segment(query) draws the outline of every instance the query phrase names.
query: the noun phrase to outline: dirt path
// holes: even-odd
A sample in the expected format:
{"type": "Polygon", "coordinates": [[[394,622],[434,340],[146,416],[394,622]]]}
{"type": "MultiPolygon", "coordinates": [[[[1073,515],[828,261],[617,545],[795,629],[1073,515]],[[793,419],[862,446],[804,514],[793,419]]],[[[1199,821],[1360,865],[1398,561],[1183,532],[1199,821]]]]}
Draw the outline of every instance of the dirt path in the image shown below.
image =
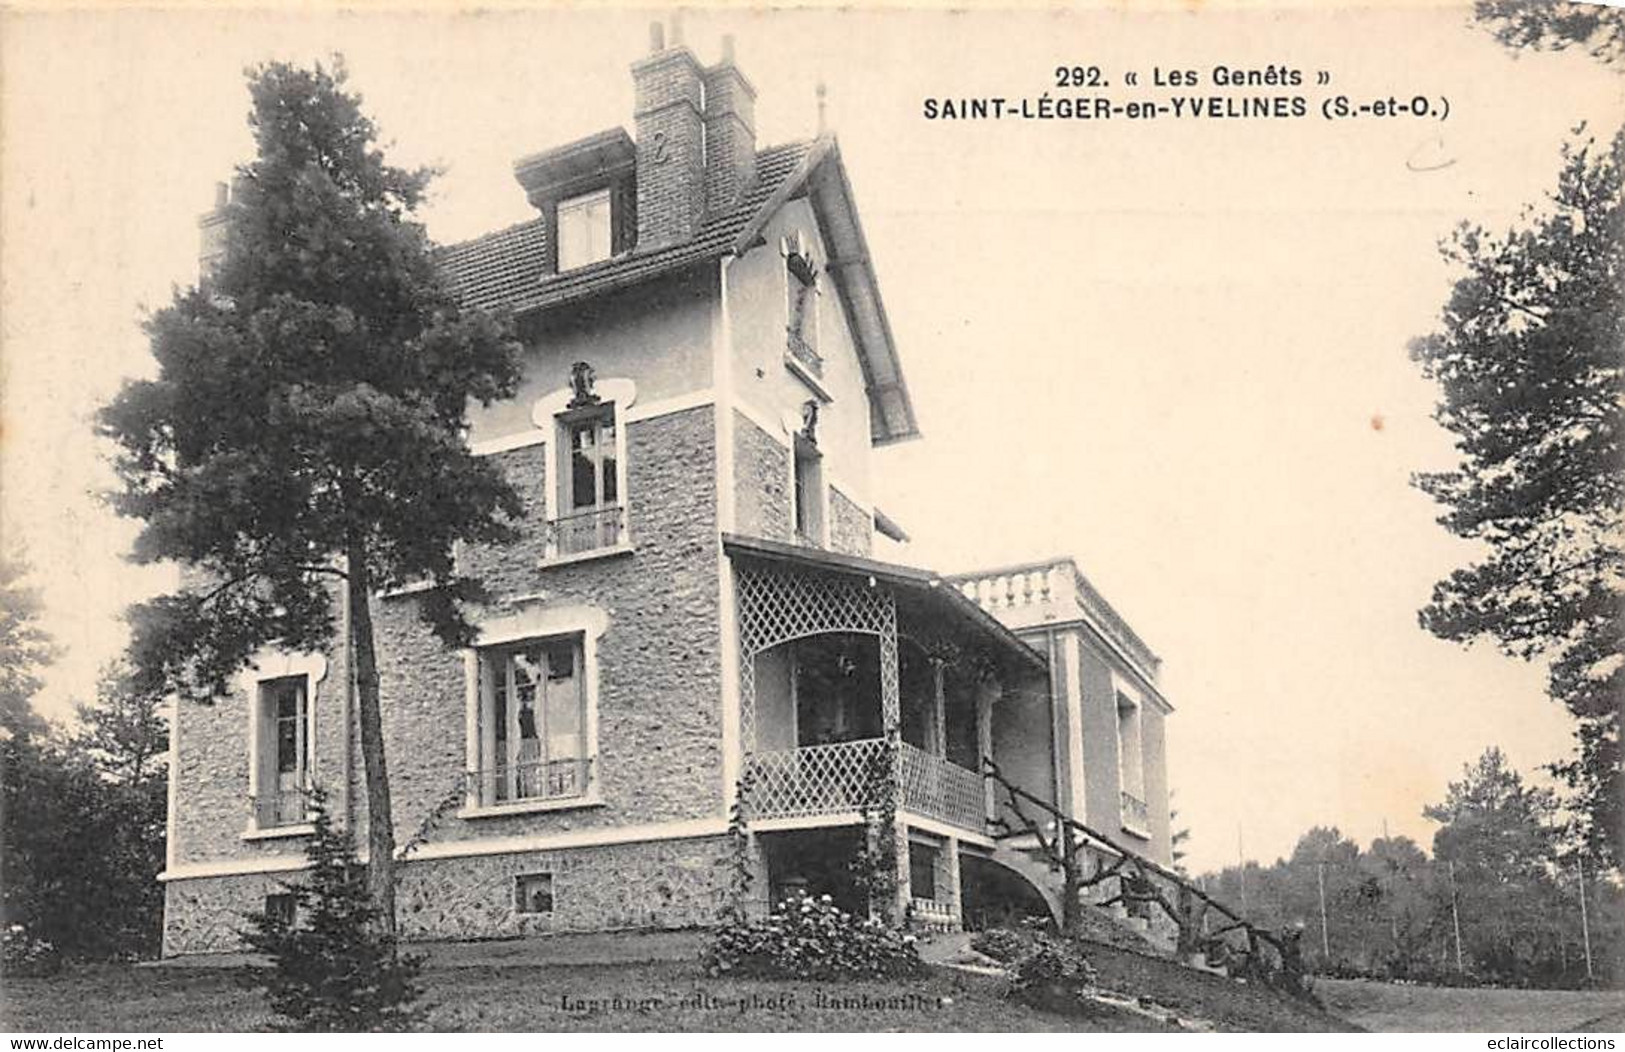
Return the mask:
{"type": "Polygon", "coordinates": [[[1437,988],[1350,980],[1319,980],[1314,988],[1331,1010],[1372,1031],[1405,1032],[1563,1033],[1572,1031],[1619,1032],[1625,1025],[1625,991],[1553,991],[1437,988]]]}

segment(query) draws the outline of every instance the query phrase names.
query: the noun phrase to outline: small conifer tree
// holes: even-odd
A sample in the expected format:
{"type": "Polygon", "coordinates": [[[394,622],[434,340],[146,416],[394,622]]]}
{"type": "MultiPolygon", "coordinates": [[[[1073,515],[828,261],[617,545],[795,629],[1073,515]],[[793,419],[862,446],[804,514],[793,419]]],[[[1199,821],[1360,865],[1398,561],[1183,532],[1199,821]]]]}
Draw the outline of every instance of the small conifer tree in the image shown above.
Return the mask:
{"type": "Polygon", "coordinates": [[[270,957],[270,968],[250,968],[246,982],[264,990],[277,1017],[274,1029],[303,1032],[399,1031],[409,1028],[421,1014],[411,1006],[421,991],[414,983],[425,958],[399,952],[395,939],[378,925],[378,909],[369,890],[367,868],[358,860],[350,832],[333,826],[322,792],[312,793],[313,832],[306,851],[311,866],[303,883],[284,885],[293,910],[270,909],[248,916],[252,928],[242,934],[249,947],[270,957]]]}

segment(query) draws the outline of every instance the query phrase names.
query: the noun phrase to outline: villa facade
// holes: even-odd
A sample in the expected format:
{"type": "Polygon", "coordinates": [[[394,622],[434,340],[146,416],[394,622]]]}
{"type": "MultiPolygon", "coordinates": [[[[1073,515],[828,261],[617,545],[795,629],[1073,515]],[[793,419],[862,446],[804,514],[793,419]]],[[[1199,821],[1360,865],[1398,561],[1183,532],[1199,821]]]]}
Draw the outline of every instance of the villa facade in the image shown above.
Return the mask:
{"type": "MultiPolygon", "coordinates": [[[[891,758],[899,841],[899,904],[923,923],[976,925],[1046,878],[1023,869],[1015,826],[981,761],[1070,816],[1167,865],[1171,855],[1163,698],[1155,655],[1067,558],[948,578],[885,558],[906,535],[875,503],[874,449],[918,437],[918,425],[840,149],[833,137],[763,148],[756,143],[753,88],[731,53],[709,66],[655,28],[649,53],[634,64],[634,131],[615,129],[517,161],[514,173],[537,218],[442,251],[442,264],[467,305],[512,312],[526,348],[519,396],[473,413],[470,444],[505,470],[528,510],[517,543],[458,554],[492,591],[473,648],[448,651],[418,619],[412,587],[374,598],[385,737],[401,861],[398,921],[405,937],[462,938],[713,924],[729,903],[735,803],[750,830],[755,908],[791,886],[850,896],[845,858],[874,806],[876,758],[891,758]]],[[[365,843],[366,814],[348,647],[338,640],[327,654],[264,654],[214,706],[181,706],[173,731],[164,952],[178,954],[235,948],[244,913],[266,907],[303,866],[310,790],[323,787],[333,814],[365,843]]],[[[203,217],[204,262],[220,250],[220,211],[203,217]]]]}

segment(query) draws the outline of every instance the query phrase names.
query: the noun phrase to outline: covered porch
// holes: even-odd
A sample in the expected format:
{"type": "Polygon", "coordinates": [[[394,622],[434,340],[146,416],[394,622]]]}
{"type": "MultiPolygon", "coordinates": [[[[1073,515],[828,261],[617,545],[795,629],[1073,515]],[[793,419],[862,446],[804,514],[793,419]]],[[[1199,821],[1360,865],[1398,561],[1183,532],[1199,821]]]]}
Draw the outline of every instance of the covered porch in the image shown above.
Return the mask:
{"type": "Polygon", "coordinates": [[[741,729],[748,789],[744,809],[753,829],[778,830],[846,825],[889,803],[907,828],[954,838],[991,839],[996,802],[979,769],[982,756],[1034,773],[1037,786],[1053,786],[1053,725],[1046,660],[963,594],[927,571],[730,534],[723,541],[734,564],[739,638],[741,729]]]}

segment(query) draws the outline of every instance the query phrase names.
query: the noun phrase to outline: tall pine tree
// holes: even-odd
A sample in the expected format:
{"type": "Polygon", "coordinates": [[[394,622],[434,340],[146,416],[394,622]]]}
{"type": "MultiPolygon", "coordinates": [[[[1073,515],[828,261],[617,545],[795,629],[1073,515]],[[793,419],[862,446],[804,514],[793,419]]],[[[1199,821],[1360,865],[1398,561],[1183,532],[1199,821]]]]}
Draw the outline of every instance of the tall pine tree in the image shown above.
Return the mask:
{"type": "Polygon", "coordinates": [[[118,511],[145,521],[133,551],[137,561],[175,561],[192,570],[186,588],[132,610],[136,690],[170,690],[195,699],[217,698],[262,647],[308,652],[329,647],[341,608],[348,614],[367,797],[369,880],[383,926],[394,930],[394,839],[371,605],[375,590],[412,580],[433,581],[418,609],[447,645],[467,645],[473,632],[462,605],[483,595],[478,582],[458,575],[451,555],[458,542],[495,543],[511,539],[520,501],[494,466],[470,453],[465,440],[468,407],[512,395],[517,379],[517,348],[506,321],[462,310],[437,269],[424,230],[412,220],[432,173],[390,166],[376,145],[377,130],[346,85],[342,61],[330,68],[267,64],[248,74],[257,157],[241,168],[228,212],[229,244],[217,269],[147,322],[158,378],[128,384],[100,416],[102,430],[120,447],[118,511]]]}
{"type": "Polygon", "coordinates": [[[1482,543],[1483,557],[1437,584],[1420,622],[1441,638],[1464,642],[1489,637],[1510,655],[1550,660],[1549,690],[1577,718],[1578,755],[1558,769],[1573,788],[1580,833],[1598,861],[1618,864],[1622,847],[1620,718],[1625,678],[1625,469],[1620,437],[1625,421],[1625,206],[1620,179],[1625,168],[1625,130],[1604,147],[1589,139],[1566,148],[1556,190],[1544,206],[1528,210],[1519,227],[1497,236],[1474,226],[1460,229],[1444,252],[1465,271],[1445,308],[1439,331],[1412,342],[1411,353],[1443,395],[1434,417],[1454,434],[1462,459],[1456,470],[1419,475],[1416,484],[1448,509],[1438,521],[1453,533],[1482,543]]]}

